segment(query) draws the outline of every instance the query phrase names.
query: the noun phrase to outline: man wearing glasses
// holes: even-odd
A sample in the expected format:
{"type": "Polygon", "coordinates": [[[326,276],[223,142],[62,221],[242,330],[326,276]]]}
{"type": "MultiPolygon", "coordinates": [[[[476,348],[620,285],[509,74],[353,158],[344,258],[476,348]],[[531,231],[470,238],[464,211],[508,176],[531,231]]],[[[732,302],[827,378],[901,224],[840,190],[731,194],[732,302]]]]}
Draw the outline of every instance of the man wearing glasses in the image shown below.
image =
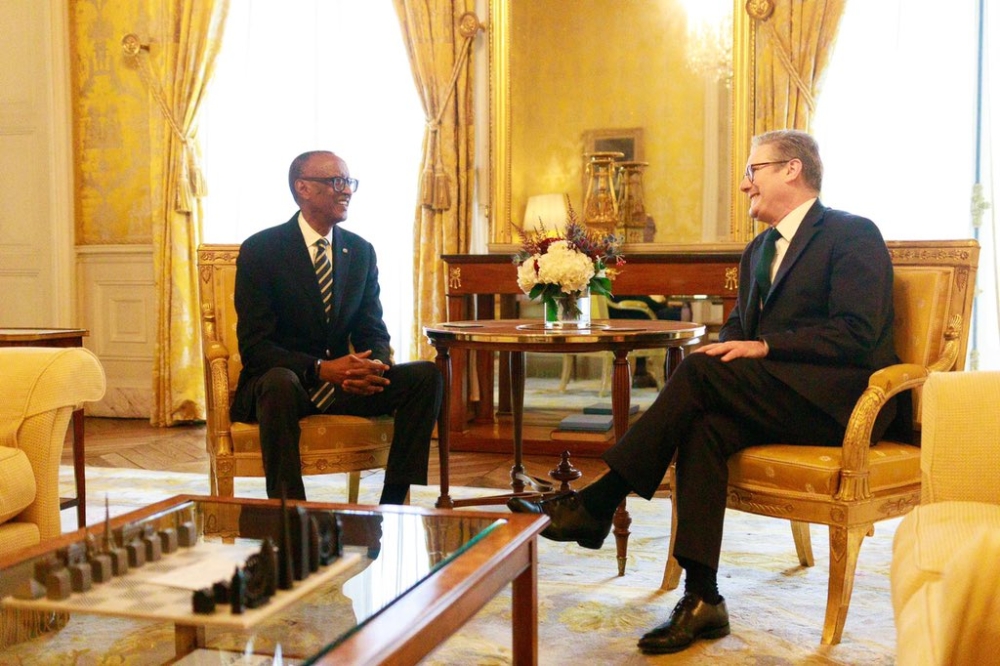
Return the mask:
{"type": "Polygon", "coordinates": [[[330,151],[314,151],[302,154],[290,164],[288,180],[292,195],[300,210],[287,222],[254,234],[243,242],[237,262],[235,301],[239,349],[243,366],[231,409],[231,420],[258,423],[269,498],[305,499],[299,456],[300,418],[319,413],[370,416],[394,413],[396,421],[380,504],[401,504],[412,483],[426,484],[431,433],[437,418],[442,395],[442,380],[435,364],[425,361],[392,365],[389,334],[383,320],[375,252],[370,243],[337,225],[347,219],[349,204],[360,183],[351,176],[345,161],[330,151]]]}
{"type": "MultiPolygon", "coordinates": [[[[546,513],[553,521],[541,535],[559,541],[576,541],[585,547],[599,548],[610,530],[614,510],[630,491],[651,499],[675,454],[677,459],[675,555],[685,571],[685,593],[667,621],[642,637],[638,645],[644,653],[676,653],[700,638],[719,638],[730,633],[728,611],[716,585],[727,497],[727,457],[747,447],[775,441],[816,445],[840,446],[852,410],[873,372],[898,361],[893,346],[892,264],[880,231],[870,220],[823,206],[818,199],[823,167],[814,138],[803,132],[783,129],[755,137],[740,189],[748,195],[750,216],[769,227],[746,247],[740,262],[737,304],[720,331],[719,342],[700,347],[679,365],[651,407],[603,457],[610,470],[580,492],[532,503],[516,497],[507,503],[514,512],[546,513]]],[[[875,426],[874,438],[883,435],[896,410],[892,405],[875,426]]],[[[899,403],[900,422],[908,410],[899,403]]]]}

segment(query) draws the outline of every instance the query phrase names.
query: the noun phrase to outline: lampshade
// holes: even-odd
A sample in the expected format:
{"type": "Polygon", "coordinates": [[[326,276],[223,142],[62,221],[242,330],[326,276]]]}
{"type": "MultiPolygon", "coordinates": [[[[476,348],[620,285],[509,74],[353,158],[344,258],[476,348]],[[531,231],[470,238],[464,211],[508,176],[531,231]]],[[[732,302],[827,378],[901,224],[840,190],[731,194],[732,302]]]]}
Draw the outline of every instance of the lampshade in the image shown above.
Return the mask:
{"type": "Polygon", "coordinates": [[[565,226],[569,205],[569,195],[564,193],[551,193],[530,196],[526,205],[522,228],[526,233],[543,227],[548,230],[561,231],[565,226]]]}

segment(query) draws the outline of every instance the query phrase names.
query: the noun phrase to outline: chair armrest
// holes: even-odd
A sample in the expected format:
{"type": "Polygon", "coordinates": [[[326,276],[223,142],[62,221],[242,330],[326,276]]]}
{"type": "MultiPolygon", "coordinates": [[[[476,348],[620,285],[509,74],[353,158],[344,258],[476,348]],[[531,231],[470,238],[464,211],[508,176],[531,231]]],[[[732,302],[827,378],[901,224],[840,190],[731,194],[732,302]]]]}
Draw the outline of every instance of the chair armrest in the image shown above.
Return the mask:
{"type": "Polygon", "coordinates": [[[224,344],[218,341],[210,341],[204,349],[208,374],[206,397],[212,408],[206,410],[208,418],[209,441],[213,442],[216,454],[231,455],[234,450],[230,432],[231,423],[229,415],[230,399],[229,376],[229,364],[230,352],[224,344]]]}
{"type": "Polygon", "coordinates": [[[843,443],[841,480],[836,498],[848,501],[865,499],[871,496],[868,480],[868,464],[872,431],[877,417],[883,406],[894,396],[904,390],[910,390],[922,386],[931,373],[950,371],[955,367],[960,347],[959,343],[962,330],[962,318],[956,315],[948,324],[943,335],[944,343],[938,358],[926,367],[915,364],[906,363],[889,366],[873,373],[865,390],[857,402],[848,423],[843,443]]]}
{"type": "Polygon", "coordinates": [[[918,364],[897,364],[878,370],[870,376],[868,386],[857,402],[849,420],[842,446],[842,466],[840,486],[836,495],[837,499],[849,501],[865,499],[871,496],[868,481],[869,455],[873,428],[881,409],[896,395],[905,390],[911,390],[923,385],[930,373],[929,369],[918,364]]]}

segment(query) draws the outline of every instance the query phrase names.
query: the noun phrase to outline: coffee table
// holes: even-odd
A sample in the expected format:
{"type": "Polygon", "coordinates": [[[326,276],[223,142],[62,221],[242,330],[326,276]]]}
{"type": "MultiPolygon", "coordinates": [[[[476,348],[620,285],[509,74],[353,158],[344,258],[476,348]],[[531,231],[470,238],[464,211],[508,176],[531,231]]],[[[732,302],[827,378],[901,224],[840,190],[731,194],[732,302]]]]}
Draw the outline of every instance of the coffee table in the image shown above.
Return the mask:
{"type": "MultiPolygon", "coordinates": [[[[88,531],[100,544],[106,527],[101,525],[79,530],[0,559],[0,604],[5,614],[32,611],[69,613],[69,623],[98,621],[104,615],[149,623],[148,636],[172,635],[174,640],[144,647],[141,655],[120,653],[120,644],[97,631],[86,650],[107,660],[141,659],[142,663],[216,663],[245,653],[280,655],[291,663],[320,664],[414,664],[459,628],[500,591],[512,582],[512,641],[514,664],[537,663],[537,536],[547,523],[548,518],[481,511],[434,510],[411,507],[369,507],[309,502],[289,503],[319,517],[336,516],[342,529],[343,558],[296,583],[290,591],[279,591],[258,619],[254,609],[241,618],[222,605],[211,616],[177,611],[191,595],[191,591],[155,588],[197,552],[205,569],[217,551],[242,553],[257,548],[262,538],[281,526],[281,507],[278,501],[181,495],[107,521],[115,538],[193,525],[198,543],[131,569],[127,573],[61,600],[24,598],[23,592],[40,563],[87,541],[88,531]]],[[[52,649],[52,633],[0,651],[0,660],[52,649]]]]}

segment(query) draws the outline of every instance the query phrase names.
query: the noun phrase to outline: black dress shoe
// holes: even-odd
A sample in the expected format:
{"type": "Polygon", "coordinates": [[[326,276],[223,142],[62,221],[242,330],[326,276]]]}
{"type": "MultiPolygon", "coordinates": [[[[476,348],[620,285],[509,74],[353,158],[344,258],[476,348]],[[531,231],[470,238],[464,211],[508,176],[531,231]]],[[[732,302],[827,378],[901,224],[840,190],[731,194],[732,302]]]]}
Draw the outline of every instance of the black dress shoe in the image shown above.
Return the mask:
{"type": "Polygon", "coordinates": [[[599,549],[610,531],[612,523],[612,519],[601,519],[594,516],[588,511],[575,491],[535,502],[518,497],[511,498],[507,503],[509,510],[518,513],[546,514],[552,521],[540,535],[553,541],[568,542],[576,541],[580,546],[591,549],[599,549]]]}
{"type": "Polygon", "coordinates": [[[684,595],[675,607],[667,621],[646,634],[640,640],[638,645],[642,652],[649,654],[660,654],[677,652],[690,646],[695,640],[703,638],[710,639],[723,637],[730,634],[729,617],[724,598],[717,604],[709,604],[696,595],[688,593],[684,595]]]}

